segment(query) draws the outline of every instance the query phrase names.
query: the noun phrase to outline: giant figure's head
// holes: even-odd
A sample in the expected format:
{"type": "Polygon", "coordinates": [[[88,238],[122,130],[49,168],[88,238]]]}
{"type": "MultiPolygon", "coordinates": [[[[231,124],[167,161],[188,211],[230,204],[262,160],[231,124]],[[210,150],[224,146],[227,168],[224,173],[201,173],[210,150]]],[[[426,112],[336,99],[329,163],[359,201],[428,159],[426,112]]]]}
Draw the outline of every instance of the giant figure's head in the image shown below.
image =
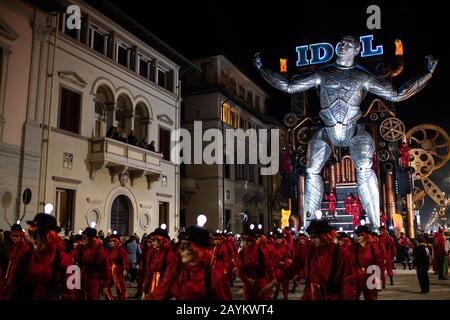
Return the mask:
{"type": "Polygon", "coordinates": [[[353,66],[355,57],[359,54],[361,47],[359,40],[353,36],[344,36],[337,45],[336,48],[337,59],[336,62],[338,65],[347,66],[353,66]]]}

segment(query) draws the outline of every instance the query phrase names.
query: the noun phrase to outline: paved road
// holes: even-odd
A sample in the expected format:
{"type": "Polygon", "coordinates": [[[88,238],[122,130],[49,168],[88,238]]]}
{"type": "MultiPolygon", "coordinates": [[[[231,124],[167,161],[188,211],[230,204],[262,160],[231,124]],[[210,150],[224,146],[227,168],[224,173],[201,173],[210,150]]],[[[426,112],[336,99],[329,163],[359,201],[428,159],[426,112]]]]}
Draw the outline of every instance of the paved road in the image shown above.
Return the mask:
{"type": "MultiPolygon", "coordinates": [[[[438,276],[433,274],[430,270],[429,276],[430,280],[430,293],[426,294],[421,294],[415,270],[406,270],[398,269],[394,271],[394,286],[389,286],[389,278],[387,281],[387,287],[379,293],[379,300],[450,300],[450,280],[438,280],[438,276]]],[[[235,286],[231,288],[233,297],[236,300],[243,300],[242,283],[239,279],[235,282],[235,286]]],[[[299,300],[303,291],[303,286],[299,286],[294,293],[289,292],[289,300],[299,300]]],[[[136,294],[136,286],[128,283],[128,291],[130,299],[136,294]]],[[[282,299],[282,294],[280,291],[279,299],[282,299]]],[[[292,282],[289,287],[291,290],[292,286],[292,282]]]]}

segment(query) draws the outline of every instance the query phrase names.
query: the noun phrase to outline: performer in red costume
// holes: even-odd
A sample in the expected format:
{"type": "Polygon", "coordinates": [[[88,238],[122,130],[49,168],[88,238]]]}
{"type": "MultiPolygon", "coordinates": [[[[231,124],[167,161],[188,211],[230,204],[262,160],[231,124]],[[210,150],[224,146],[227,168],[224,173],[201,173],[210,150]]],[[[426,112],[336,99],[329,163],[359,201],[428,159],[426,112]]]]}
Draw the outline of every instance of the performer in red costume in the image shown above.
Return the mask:
{"type": "Polygon", "coordinates": [[[403,169],[410,167],[410,159],[411,157],[409,153],[409,149],[408,145],[406,141],[403,141],[399,149],[400,155],[401,165],[403,169]]]}
{"type": "MultiPolygon", "coordinates": [[[[287,242],[283,233],[276,233],[276,241],[274,245],[275,248],[278,253],[280,259],[275,265],[275,276],[280,276],[283,272],[283,270],[289,266],[292,262],[292,251],[289,246],[287,242]]],[[[283,298],[286,300],[288,299],[288,291],[289,279],[285,279],[282,283],[283,298]]],[[[280,287],[281,286],[277,285],[274,297],[274,299],[277,298],[280,287]]]]}
{"type": "MultiPolygon", "coordinates": [[[[125,277],[127,274],[129,266],[128,255],[127,251],[121,244],[119,235],[114,234],[109,237],[110,248],[108,251],[108,257],[111,268],[112,279],[118,295],[117,300],[126,300],[128,296],[127,294],[125,282],[125,277]]],[[[106,297],[109,300],[114,299],[111,294],[106,297]]]]}
{"type": "Polygon", "coordinates": [[[152,234],[152,253],[147,262],[147,271],[143,286],[145,295],[148,295],[155,291],[160,284],[165,274],[171,265],[172,266],[177,265],[178,261],[175,253],[172,249],[170,242],[170,238],[166,230],[158,227],[152,234]]]}
{"type": "Polygon", "coordinates": [[[76,296],[74,290],[67,285],[71,272],[67,273],[68,267],[74,264],[73,258],[65,252],[65,248],[63,242],[58,234],[61,230],[57,225],[56,220],[52,215],[44,213],[38,213],[32,221],[26,221],[30,226],[28,230],[33,248],[31,258],[25,267],[25,276],[18,286],[21,291],[21,298],[26,300],[30,299],[35,300],[75,300],[76,296]]]}
{"type": "Polygon", "coordinates": [[[210,248],[209,232],[205,229],[197,226],[188,226],[185,231],[178,236],[181,241],[180,248],[180,253],[181,261],[175,265],[170,265],[165,273],[160,285],[146,298],[153,300],[165,300],[173,298],[177,300],[228,300],[232,299],[229,284],[223,272],[218,269],[211,269],[212,255],[210,248]]]}
{"type": "Polygon", "coordinates": [[[258,235],[254,230],[249,230],[241,235],[242,242],[243,240],[242,251],[237,256],[237,267],[239,276],[243,282],[244,300],[270,300],[269,292],[262,296],[258,296],[260,290],[266,286],[274,277],[274,267],[271,260],[268,255],[267,251],[261,249],[257,242],[258,235]]]}
{"type": "Polygon", "coordinates": [[[353,211],[352,210],[352,205],[354,201],[354,200],[353,196],[351,194],[347,194],[345,201],[344,199],[345,210],[345,214],[347,215],[351,215],[353,211]]]}
{"type": "Polygon", "coordinates": [[[336,206],[337,200],[335,194],[333,190],[331,190],[329,196],[324,196],[324,199],[327,201],[329,201],[328,206],[328,210],[327,208],[328,213],[334,216],[336,212],[336,206]]]}
{"type": "MultiPolygon", "coordinates": [[[[386,256],[386,261],[385,268],[386,266],[386,271],[390,279],[390,285],[394,285],[393,276],[393,260],[395,259],[397,254],[394,240],[389,234],[386,229],[385,225],[381,225],[379,229],[380,234],[379,235],[379,242],[384,248],[386,256]]],[[[384,270],[382,270],[382,275],[383,287],[385,287],[385,283],[384,270]]]]}
{"type": "Polygon", "coordinates": [[[440,227],[438,233],[437,231],[434,235],[433,242],[433,247],[434,255],[436,262],[436,266],[438,270],[438,275],[439,273],[438,279],[443,280],[447,280],[447,274],[444,274],[444,266],[445,260],[448,255],[448,253],[445,249],[445,245],[444,228],[440,227]]]}
{"type": "Polygon", "coordinates": [[[225,243],[221,233],[215,232],[212,237],[212,250],[213,258],[211,264],[211,269],[219,269],[224,274],[226,278],[228,278],[229,264],[229,260],[228,251],[225,243]]]}
{"type": "Polygon", "coordinates": [[[275,288],[277,284],[285,279],[290,279],[299,273],[302,269],[306,268],[307,279],[302,300],[356,300],[355,276],[353,272],[351,257],[348,250],[335,243],[337,233],[332,228],[326,220],[313,220],[307,229],[307,233],[310,235],[312,244],[310,245],[305,259],[303,255],[296,255],[292,264],[286,268],[281,276],[274,280],[263,289],[260,294],[263,296],[275,288]]]}
{"type": "Polygon", "coordinates": [[[353,224],[356,229],[359,226],[360,222],[361,207],[361,203],[359,199],[359,198],[358,194],[355,199],[353,201],[351,205],[353,218],[353,224]]]}
{"type": "Polygon", "coordinates": [[[25,278],[28,265],[30,261],[32,253],[32,246],[29,242],[25,240],[25,233],[19,224],[14,224],[11,228],[11,236],[12,244],[9,250],[8,257],[8,262],[3,279],[0,279],[0,300],[21,300],[23,292],[21,292],[21,280],[25,278]]]}
{"type": "Polygon", "coordinates": [[[97,230],[93,228],[86,228],[83,233],[83,236],[85,243],[76,245],[78,246],[71,252],[76,264],[80,267],[81,273],[81,290],[79,290],[77,295],[79,300],[98,300],[102,289],[106,296],[110,290],[111,282],[111,270],[107,253],[97,235],[97,230]]]}
{"type": "Polygon", "coordinates": [[[376,271],[367,272],[368,268],[373,265],[377,265],[380,269],[383,262],[379,252],[377,248],[371,240],[370,232],[368,226],[360,225],[355,232],[357,236],[357,243],[355,244],[354,255],[354,264],[356,280],[357,300],[362,292],[365,300],[377,300],[378,294],[377,287],[377,283],[368,281],[368,278],[376,271]]]}

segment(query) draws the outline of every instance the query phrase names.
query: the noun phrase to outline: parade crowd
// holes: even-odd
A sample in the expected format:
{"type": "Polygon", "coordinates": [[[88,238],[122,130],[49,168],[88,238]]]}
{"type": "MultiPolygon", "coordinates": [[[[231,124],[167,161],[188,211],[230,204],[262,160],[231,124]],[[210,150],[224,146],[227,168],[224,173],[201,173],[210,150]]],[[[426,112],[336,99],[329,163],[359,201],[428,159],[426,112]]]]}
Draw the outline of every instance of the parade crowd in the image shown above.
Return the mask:
{"type": "Polygon", "coordinates": [[[312,220],[305,233],[298,233],[288,227],[265,234],[261,229],[249,228],[239,235],[219,230],[212,234],[206,228],[190,225],[177,235],[176,239],[171,239],[165,229],[158,228],[140,238],[135,234],[127,238],[122,237],[114,232],[106,234],[89,226],[81,234],[59,237],[60,230],[53,215],[41,213],[28,223],[27,233],[19,224],[12,225],[11,230],[0,232],[0,300],[97,300],[101,298],[108,300],[144,299],[149,300],[173,299],[178,300],[233,300],[231,289],[239,278],[243,283],[243,300],[267,300],[276,299],[281,295],[284,300],[300,285],[304,285],[302,300],[356,300],[362,297],[367,300],[376,300],[379,292],[389,285],[394,285],[394,261],[400,262],[404,268],[415,269],[421,292],[425,294],[429,291],[429,270],[430,264],[440,279],[446,279],[448,271],[449,234],[442,228],[433,235],[419,234],[413,242],[403,234],[396,240],[382,224],[378,233],[373,232],[365,225],[358,226],[353,236],[337,231],[325,220],[312,220]],[[137,286],[137,294],[129,298],[126,281],[137,286]]]}

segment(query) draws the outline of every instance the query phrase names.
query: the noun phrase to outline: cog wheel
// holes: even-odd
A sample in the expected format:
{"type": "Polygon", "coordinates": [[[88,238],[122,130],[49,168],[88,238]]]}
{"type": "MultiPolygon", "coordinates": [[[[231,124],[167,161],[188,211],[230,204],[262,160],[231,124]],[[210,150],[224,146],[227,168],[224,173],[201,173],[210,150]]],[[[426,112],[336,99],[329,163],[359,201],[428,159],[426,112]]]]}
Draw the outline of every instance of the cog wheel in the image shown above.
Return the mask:
{"type": "Polygon", "coordinates": [[[297,123],[298,119],[297,115],[295,113],[291,112],[285,115],[283,119],[284,124],[288,127],[293,127],[297,123]]]}
{"type": "Polygon", "coordinates": [[[392,69],[390,65],[384,62],[382,62],[378,64],[375,69],[376,74],[384,78],[387,78],[391,73],[392,69]]]}
{"type": "Polygon", "coordinates": [[[393,141],[397,141],[401,139],[405,133],[405,127],[402,121],[399,119],[395,117],[389,117],[391,118],[387,118],[381,123],[380,128],[380,133],[381,135],[385,140],[393,142],[393,141]]]}
{"type": "Polygon", "coordinates": [[[306,166],[307,162],[306,157],[304,156],[300,158],[300,163],[302,166],[306,166]]]}
{"type": "Polygon", "coordinates": [[[429,124],[423,124],[412,128],[406,133],[406,137],[412,148],[420,148],[431,154],[434,160],[435,170],[443,167],[450,159],[450,140],[448,135],[446,131],[440,127],[435,125],[429,124]]]}
{"type": "Polygon", "coordinates": [[[379,145],[380,148],[384,148],[386,145],[387,144],[383,141],[380,141],[378,145],[379,145]]]}
{"type": "Polygon", "coordinates": [[[383,149],[378,152],[378,159],[382,162],[388,161],[390,159],[390,155],[389,151],[388,151],[384,149],[383,149]]]}
{"type": "Polygon", "coordinates": [[[409,151],[411,157],[411,161],[412,173],[413,179],[420,179],[427,178],[435,169],[435,165],[434,160],[431,154],[426,151],[426,150],[418,148],[414,148],[409,151]]]}
{"type": "Polygon", "coordinates": [[[370,115],[370,119],[373,121],[374,121],[378,120],[378,116],[379,117],[377,113],[373,113],[370,115]]]}
{"type": "Polygon", "coordinates": [[[297,140],[300,144],[305,145],[308,143],[311,138],[313,134],[313,129],[309,127],[303,127],[298,130],[296,135],[297,139],[297,140]]]}

